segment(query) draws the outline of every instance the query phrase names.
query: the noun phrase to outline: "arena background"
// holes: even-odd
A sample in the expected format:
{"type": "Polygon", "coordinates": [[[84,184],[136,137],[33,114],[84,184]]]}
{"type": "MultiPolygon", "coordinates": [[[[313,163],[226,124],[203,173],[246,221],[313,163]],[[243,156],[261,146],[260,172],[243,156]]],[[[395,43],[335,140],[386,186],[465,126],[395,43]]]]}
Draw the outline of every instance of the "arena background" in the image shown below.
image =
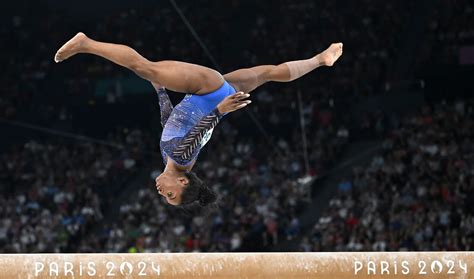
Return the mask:
{"type": "Polygon", "coordinates": [[[349,251],[376,251],[473,250],[474,218],[473,113],[474,35],[473,4],[466,0],[378,1],[374,0],[346,1],[233,0],[229,1],[17,1],[2,3],[0,32],[2,37],[0,113],[0,253],[86,252],[349,251]],[[174,59],[205,65],[225,73],[235,69],[261,64],[272,64],[309,57],[336,41],[344,41],[344,54],[334,67],[319,69],[295,82],[283,84],[268,84],[253,93],[251,107],[226,117],[201,155],[197,171],[221,196],[218,210],[207,216],[189,216],[165,204],[156,193],[153,180],[163,167],[158,148],[160,132],[158,101],[151,86],[129,72],[100,58],[80,55],[65,63],[55,64],[52,58],[58,47],[79,30],[97,39],[130,45],[151,60],[174,59]],[[181,14],[195,31],[194,36],[181,14]]]}

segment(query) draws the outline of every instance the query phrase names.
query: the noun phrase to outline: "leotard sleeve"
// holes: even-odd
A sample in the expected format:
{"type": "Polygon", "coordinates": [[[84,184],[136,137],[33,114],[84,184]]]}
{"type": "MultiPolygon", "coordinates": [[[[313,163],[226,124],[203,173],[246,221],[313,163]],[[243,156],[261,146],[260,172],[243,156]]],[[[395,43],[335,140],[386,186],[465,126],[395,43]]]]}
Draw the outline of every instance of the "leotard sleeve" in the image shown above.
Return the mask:
{"type": "Polygon", "coordinates": [[[160,87],[157,91],[159,102],[161,119],[161,123],[162,127],[164,127],[173,109],[173,106],[170,100],[165,88],[164,87],[160,87]]]}
{"type": "Polygon", "coordinates": [[[173,151],[169,154],[173,160],[177,163],[181,165],[188,165],[192,159],[196,156],[193,156],[196,151],[199,150],[204,136],[206,132],[214,128],[218,123],[221,119],[223,115],[216,108],[207,115],[201,118],[199,122],[177,143],[173,151]]]}

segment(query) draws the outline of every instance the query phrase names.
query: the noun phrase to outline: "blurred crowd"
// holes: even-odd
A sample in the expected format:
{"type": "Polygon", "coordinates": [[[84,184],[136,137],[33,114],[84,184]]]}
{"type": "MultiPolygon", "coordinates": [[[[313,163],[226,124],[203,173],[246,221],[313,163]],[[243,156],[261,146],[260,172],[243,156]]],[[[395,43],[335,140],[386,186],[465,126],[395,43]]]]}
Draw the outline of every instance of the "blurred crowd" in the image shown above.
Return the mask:
{"type": "Polygon", "coordinates": [[[426,30],[427,38],[422,44],[422,50],[419,59],[425,64],[449,65],[464,64],[461,54],[463,47],[471,47],[470,60],[472,65],[474,53],[472,49],[474,45],[474,6],[471,1],[465,0],[457,0],[455,1],[439,1],[433,15],[427,23],[426,30]]]}
{"type": "Polygon", "coordinates": [[[82,240],[90,234],[92,228],[102,221],[103,213],[114,200],[111,190],[113,185],[121,185],[126,177],[134,175],[140,165],[143,155],[134,148],[144,144],[140,131],[131,131],[125,135],[121,133],[110,133],[109,141],[129,145],[127,150],[88,142],[51,139],[47,140],[29,141],[21,145],[16,145],[0,156],[0,200],[2,205],[0,209],[0,252],[76,252],[82,240]]]}
{"type": "MultiPolygon", "coordinates": [[[[0,34],[5,40],[5,51],[1,58],[6,70],[0,81],[4,84],[0,102],[0,116],[11,117],[32,108],[32,113],[42,109],[40,104],[53,102],[62,106],[93,100],[97,79],[129,77],[130,73],[104,60],[85,56],[56,66],[52,59],[57,48],[77,31],[83,31],[94,39],[127,44],[151,60],[174,59],[215,67],[221,66],[223,74],[241,68],[264,64],[277,64],[287,61],[308,58],[325,49],[332,42],[343,41],[347,50],[337,66],[303,79],[296,84],[270,85],[265,88],[279,94],[271,109],[258,106],[262,116],[269,110],[276,110],[294,100],[295,88],[302,91],[304,103],[316,110],[329,106],[343,106],[350,103],[350,97],[355,98],[381,92],[387,76],[387,70],[396,55],[396,50],[401,39],[399,35],[410,7],[409,3],[393,1],[389,3],[367,0],[362,3],[340,3],[332,1],[295,3],[287,0],[258,2],[236,1],[223,2],[207,1],[205,10],[200,2],[180,3],[182,10],[196,29],[214,57],[221,65],[212,64],[169,4],[146,6],[139,5],[134,9],[116,11],[103,15],[99,22],[78,20],[73,17],[66,18],[53,12],[54,8],[32,5],[21,14],[8,17],[0,28],[0,34]],[[383,36],[387,29],[392,31],[392,36],[383,36]],[[233,14],[242,14],[242,19],[236,19],[233,14]],[[38,13],[36,9],[44,9],[44,13],[38,13]],[[36,46],[34,52],[30,49],[32,45],[36,46]],[[48,14],[47,20],[41,17],[48,14]],[[221,37],[226,34],[226,41],[221,37]]],[[[114,102],[121,99],[123,92],[119,84],[110,88],[108,98],[114,102]]]]}
{"type": "Polygon", "coordinates": [[[459,101],[451,105],[443,103],[432,106],[426,106],[417,114],[404,120],[400,127],[389,134],[384,142],[382,154],[376,156],[368,166],[355,167],[351,177],[343,180],[338,186],[338,194],[331,199],[329,206],[314,226],[309,236],[303,238],[299,248],[304,251],[391,251],[470,250],[474,248],[474,99],[469,102],[459,101]]]}
{"type": "MultiPolygon", "coordinates": [[[[108,134],[104,141],[126,146],[122,148],[84,141],[34,140],[10,146],[0,156],[0,200],[4,205],[0,210],[0,252],[88,252],[231,251],[271,248],[283,240],[301,236],[299,215],[311,197],[308,181],[326,172],[337,162],[338,156],[351,138],[349,106],[355,101],[383,92],[390,75],[390,67],[398,57],[397,49],[402,45],[402,34],[413,6],[412,2],[364,0],[360,2],[322,1],[234,1],[212,1],[198,2],[178,3],[220,66],[212,64],[170,4],[140,5],[133,9],[117,10],[90,21],[51,13],[55,8],[33,3],[20,14],[1,19],[0,34],[5,41],[3,54],[0,58],[4,68],[0,98],[0,117],[62,129],[87,117],[81,107],[97,105],[100,101],[125,110],[130,115],[142,113],[143,104],[125,106],[129,100],[120,82],[115,82],[103,100],[96,96],[97,82],[108,78],[127,79],[131,73],[103,59],[81,56],[56,66],[52,59],[57,48],[79,30],[96,39],[129,45],[151,60],[171,59],[185,61],[222,69],[224,73],[240,68],[307,58],[323,50],[332,42],[343,41],[345,52],[341,60],[331,69],[320,69],[296,82],[285,84],[269,84],[257,90],[250,111],[264,129],[258,127],[242,112],[230,115],[221,123],[203,152],[196,167],[198,175],[220,195],[218,208],[206,216],[190,216],[165,204],[156,193],[153,180],[159,174],[161,163],[155,161],[152,167],[143,158],[151,151],[157,151],[157,135],[151,135],[150,125],[159,126],[159,122],[133,124],[129,130],[112,126],[99,127],[108,134]],[[117,197],[114,193],[129,178],[135,176],[140,168],[153,169],[144,181],[146,187],[137,188],[121,206],[118,218],[112,222],[103,218],[117,197]],[[304,123],[308,143],[307,150],[303,149],[301,123],[304,123]]],[[[303,250],[353,249],[344,247],[345,237],[367,240],[362,229],[353,235],[351,230],[342,230],[340,211],[348,218],[350,205],[360,182],[375,190],[370,193],[383,195],[381,204],[371,205],[373,210],[390,206],[384,192],[376,189],[372,180],[387,186],[397,177],[390,169],[384,178],[386,166],[415,155],[409,153],[415,144],[405,136],[423,124],[405,123],[387,141],[386,154],[394,153],[395,146],[404,144],[405,154],[378,158],[369,173],[362,169],[355,170],[354,178],[344,184],[345,192],[333,201],[323,225],[301,244],[303,250]],[[340,234],[336,240],[329,239],[340,234]]],[[[472,125],[466,119],[472,112],[471,104],[464,104],[464,114],[445,106],[428,109],[422,113],[432,116],[431,129],[438,131],[450,128],[437,123],[439,112],[455,118],[459,125],[472,125]]],[[[383,133],[383,112],[375,112],[359,125],[370,135],[383,133]]],[[[433,177],[431,166],[423,163],[426,156],[440,156],[443,142],[440,138],[435,155],[421,151],[416,163],[433,177]]],[[[378,231],[376,225],[369,243],[389,242],[391,236],[378,231]]],[[[398,226],[404,222],[401,197],[393,214],[398,226]]],[[[460,186],[449,191],[452,198],[464,199],[467,190],[460,186]]],[[[452,166],[451,184],[460,172],[450,152],[451,162],[437,168],[452,166]]],[[[464,146],[460,136],[453,140],[457,155],[467,154],[460,151],[464,146]]],[[[470,20],[473,9],[466,9],[457,27],[470,20]]],[[[432,202],[431,185],[425,185],[423,197],[432,202]]],[[[369,224],[384,222],[382,217],[373,212],[369,224]]],[[[431,218],[449,210],[439,203],[431,218]]],[[[357,223],[362,221],[358,211],[349,217],[357,223]]],[[[403,174],[414,180],[422,179],[404,169],[403,174]]],[[[408,230],[396,234],[399,240],[411,234],[408,230]]],[[[453,229],[441,233],[464,235],[453,229]]],[[[460,239],[456,245],[468,247],[465,240],[460,239]]],[[[453,39],[445,45],[455,48],[453,39]]],[[[433,235],[439,234],[439,229],[432,227],[433,235]]],[[[437,26],[431,32],[441,34],[437,26]]],[[[468,223],[466,216],[457,218],[468,223]]],[[[465,178],[472,184],[472,175],[465,178]]]]}
{"type": "MultiPolygon", "coordinates": [[[[228,123],[222,122],[196,168],[201,178],[220,195],[217,208],[207,216],[192,216],[168,205],[158,194],[154,186],[154,179],[162,169],[159,163],[143,183],[148,187],[136,189],[120,208],[120,216],[115,223],[103,219],[103,210],[110,210],[111,204],[119,202],[115,191],[126,186],[127,177],[135,175],[142,164],[142,148],[151,144],[147,139],[147,133],[137,130],[109,136],[110,142],[124,144],[125,149],[88,142],[47,141],[41,142],[29,141],[22,145],[15,145],[1,156],[0,188],[3,206],[0,210],[0,252],[79,252],[174,251],[226,251],[239,249],[245,239],[251,243],[261,238],[262,249],[277,244],[280,237],[290,239],[299,234],[298,215],[310,199],[309,185],[297,181],[307,173],[302,163],[300,147],[280,137],[271,151],[265,140],[238,138],[238,131],[228,123]]],[[[320,129],[311,144],[312,148],[321,150],[319,156],[334,160],[346,141],[331,141],[337,136],[335,130],[320,129]]],[[[322,159],[313,154],[313,158],[322,159]]],[[[325,167],[331,167],[329,161],[325,167]]]]}
{"type": "MultiPolygon", "coordinates": [[[[186,216],[186,211],[181,214],[157,197],[154,180],[160,170],[153,171],[149,179],[149,186],[145,189],[140,189],[134,197],[121,206],[119,222],[108,233],[105,250],[111,252],[136,251],[158,252],[171,251],[236,251],[244,247],[256,249],[263,249],[276,245],[280,238],[291,239],[300,233],[298,214],[310,200],[310,190],[307,184],[298,181],[305,173],[304,167],[295,156],[299,147],[281,139],[277,143],[278,151],[274,150],[263,140],[242,139],[238,137],[236,129],[223,122],[211,141],[205,157],[199,161],[196,168],[200,177],[214,190],[220,195],[217,208],[206,216],[186,216]]],[[[312,144],[326,147],[322,143],[336,137],[334,132],[320,131],[318,140],[312,144]]],[[[335,154],[342,145],[332,147],[335,154]]]]}

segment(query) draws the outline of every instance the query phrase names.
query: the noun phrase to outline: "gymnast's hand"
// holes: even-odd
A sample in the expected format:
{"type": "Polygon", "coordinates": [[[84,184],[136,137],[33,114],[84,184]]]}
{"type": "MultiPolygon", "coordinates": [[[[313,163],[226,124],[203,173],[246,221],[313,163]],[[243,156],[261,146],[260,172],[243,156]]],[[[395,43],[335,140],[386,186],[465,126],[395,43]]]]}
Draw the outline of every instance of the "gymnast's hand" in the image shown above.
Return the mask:
{"type": "Polygon", "coordinates": [[[246,100],[246,98],[250,97],[250,94],[246,94],[242,92],[238,92],[236,93],[228,96],[217,105],[217,110],[218,108],[219,113],[223,114],[235,111],[244,107],[251,103],[251,100],[246,100]]]}

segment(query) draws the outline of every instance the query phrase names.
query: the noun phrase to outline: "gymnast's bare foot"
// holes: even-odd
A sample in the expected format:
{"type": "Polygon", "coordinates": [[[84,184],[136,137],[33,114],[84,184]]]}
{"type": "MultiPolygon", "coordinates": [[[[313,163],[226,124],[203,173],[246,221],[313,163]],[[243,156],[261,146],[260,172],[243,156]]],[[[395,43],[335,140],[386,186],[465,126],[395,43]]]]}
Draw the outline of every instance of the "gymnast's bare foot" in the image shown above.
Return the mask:
{"type": "Polygon", "coordinates": [[[319,54],[318,55],[321,65],[328,66],[332,66],[338,59],[342,54],[343,52],[343,44],[341,43],[332,43],[326,50],[319,54]]]}
{"type": "Polygon", "coordinates": [[[63,61],[76,54],[80,52],[84,44],[87,40],[88,38],[84,33],[80,32],[67,42],[59,49],[55,55],[54,60],[57,63],[63,61]]]}

